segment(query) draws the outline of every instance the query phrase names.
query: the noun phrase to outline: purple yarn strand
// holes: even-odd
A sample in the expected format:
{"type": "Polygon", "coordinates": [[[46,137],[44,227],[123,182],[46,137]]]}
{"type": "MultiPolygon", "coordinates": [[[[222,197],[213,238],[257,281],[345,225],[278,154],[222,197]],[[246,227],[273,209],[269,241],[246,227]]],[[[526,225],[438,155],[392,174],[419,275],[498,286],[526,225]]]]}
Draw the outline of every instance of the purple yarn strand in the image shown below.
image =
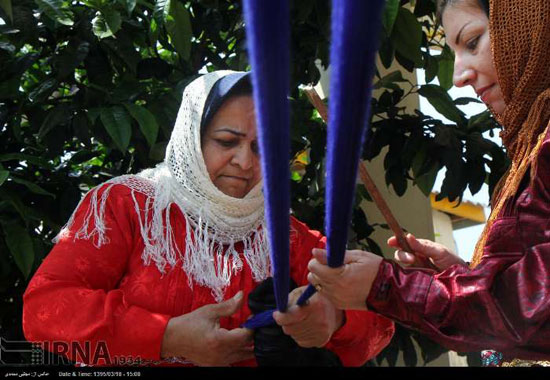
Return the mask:
{"type": "MultiPolygon", "coordinates": [[[[381,13],[385,0],[332,0],[332,31],[330,57],[331,72],[327,142],[327,172],[325,212],[325,231],[327,238],[327,260],[330,267],[338,267],[343,264],[352,212],[359,162],[368,124],[372,87],[371,83],[375,68],[375,56],[378,46],[378,35],[381,25],[381,13]]],[[[316,292],[311,284],[298,300],[299,305],[304,304],[307,299],[316,292]]]]}
{"type": "Polygon", "coordinates": [[[332,267],[337,267],[343,264],[354,199],[359,161],[368,123],[372,88],[372,80],[375,68],[375,55],[377,50],[381,13],[384,4],[384,0],[332,0],[331,74],[333,79],[330,83],[329,116],[327,140],[327,176],[325,214],[325,232],[327,236],[328,254],[328,264],[332,267]]]}
{"type": "Polygon", "coordinates": [[[263,176],[266,219],[272,266],[276,304],[279,311],[286,311],[288,300],[290,271],[289,267],[290,191],[290,118],[288,97],[289,91],[290,35],[288,2],[283,0],[274,1],[254,0],[243,0],[249,58],[252,68],[252,79],[256,116],[258,123],[258,138],[263,176]]]}
{"type": "Polygon", "coordinates": [[[254,329],[271,325],[275,323],[275,321],[273,318],[273,312],[276,310],[274,309],[266,311],[254,315],[254,316],[246,321],[242,326],[242,327],[250,329],[254,329]]]}

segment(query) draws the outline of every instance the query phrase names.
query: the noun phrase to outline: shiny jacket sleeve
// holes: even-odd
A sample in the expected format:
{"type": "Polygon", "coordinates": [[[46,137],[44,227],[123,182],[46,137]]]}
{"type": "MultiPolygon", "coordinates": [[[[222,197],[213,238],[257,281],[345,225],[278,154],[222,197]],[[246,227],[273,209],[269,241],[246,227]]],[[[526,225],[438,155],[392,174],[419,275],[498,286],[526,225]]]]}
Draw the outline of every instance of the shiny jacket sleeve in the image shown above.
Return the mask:
{"type": "Polygon", "coordinates": [[[383,260],[367,301],[368,307],[405,325],[423,332],[441,344],[453,350],[467,352],[486,349],[501,351],[508,357],[542,360],[550,358],[550,142],[547,138],[539,154],[535,174],[526,189],[506,207],[491,229],[481,263],[474,270],[456,265],[438,274],[425,270],[403,269],[391,261],[383,260]]]}
{"type": "MultiPolygon", "coordinates": [[[[338,355],[344,366],[360,366],[381,352],[384,347],[388,345],[394,333],[394,325],[392,321],[378,314],[368,311],[345,310],[345,324],[335,332],[325,347],[338,355]]],[[[325,248],[326,240],[319,232],[310,230],[306,225],[293,219],[291,223],[291,253],[292,257],[291,276],[301,285],[308,285],[307,276],[308,272],[307,265],[311,257],[312,248],[325,248]]]]}
{"type": "Polygon", "coordinates": [[[131,214],[133,207],[128,207],[129,192],[124,193],[124,187],[114,186],[105,206],[105,221],[109,243],[96,248],[92,240],[73,240],[74,232],[80,228],[90,200],[88,195],[77,210],[73,226],[65,237],[58,242],[47,256],[31,280],[23,296],[23,328],[26,339],[33,342],[40,342],[47,350],[65,354],[71,361],[86,362],[77,348],[84,349],[83,353],[97,353],[88,359],[100,365],[115,364],[115,358],[122,360],[127,357],[156,360],[160,359],[160,347],[169,316],[153,312],[128,303],[123,291],[116,287],[123,276],[134,241],[136,227],[133,223],[131,214]],[[68,352],[64,352],[67,345],[57,345],[53,342],[68,342],[68,352]]]}

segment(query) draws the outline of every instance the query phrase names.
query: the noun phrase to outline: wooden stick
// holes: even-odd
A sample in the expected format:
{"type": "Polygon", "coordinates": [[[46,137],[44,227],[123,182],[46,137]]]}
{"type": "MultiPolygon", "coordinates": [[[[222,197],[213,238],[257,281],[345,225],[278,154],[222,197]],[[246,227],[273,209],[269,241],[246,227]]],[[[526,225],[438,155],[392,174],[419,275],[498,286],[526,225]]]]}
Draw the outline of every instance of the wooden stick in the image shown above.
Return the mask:
{"type": "MultiPolygon", "coordinates": [[[[368,172],[364,163],[360,160],[359,165],[359,175],[362,182],[379,210],[397,239],[400,246],[406,252],[414,253],[406,239],[403,231],[375,184],[368,172]]],[[[313,87],[310,87],[305,89],[306,94],[311,103],[319,113],[322,119],[328,124],[328,111],[326,106],[313,87]]],[[[416,253],[416,256],[423,266],[433,269],[436,269],[429,259],[428,259],[423,255],[416,253]]]]}

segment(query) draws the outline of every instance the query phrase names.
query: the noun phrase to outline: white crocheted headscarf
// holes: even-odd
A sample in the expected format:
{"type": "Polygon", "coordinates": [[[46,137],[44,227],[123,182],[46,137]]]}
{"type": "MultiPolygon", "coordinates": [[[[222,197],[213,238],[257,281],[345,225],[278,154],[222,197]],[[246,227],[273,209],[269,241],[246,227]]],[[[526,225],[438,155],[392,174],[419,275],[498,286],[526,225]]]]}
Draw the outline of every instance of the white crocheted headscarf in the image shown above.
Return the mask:
{"type": "MultiPolygon", "coordinates": [[[[104,207],[111,187],[115,185],[124,185],[131,189],[136,213],[139,217],[142,238],[146,246],[141,257],[146,266],[153,261],[161,273],[165,273],[167,264],[173,267],[180,258],[191,285],[193,280],[200,285],[209,287],[218,302],[222,301],[225,289],[229,284],[232,275],[242,269],[241,252],[252,271],[254,280],[261,281],[270,275],[270,260],[264,218],[264,204],[261,181],[243,198],[234,198],[223,193],[211,181],[203,157],[201,146],[201,122],[204,106],[209,93],[217,80],[234,71],[217,71],[202,76],[190,83],[185,89],[174,129],[167,148],[164,162],[151,169],[145,170],[136,175],[128,175],[117,177],[91,190],[91,202],[83,226],[75,234],[74,238],[85,239],[93,238],[95,246],[99,248],[109,242],[105,235],[104,207]],[[175,237],[170,224],[170,207],[174,204],[180,208],[186,219],[185,247],[182,252],[175,243],[175,237]],[[133,193],[138,192],[147,196],[145,209],[141,209],[133,193]],[[240,252],[235,249],[235,243],[243,242],[244,250],[240,252]],[[105,189],[99,197],[97,190],[105,185],[105,189]],[[93,229],[88,226],[92,217],[94,221],[93,229]]],[[[64,236],[73,223],[74,215],[54,241],[64,236]]]]}

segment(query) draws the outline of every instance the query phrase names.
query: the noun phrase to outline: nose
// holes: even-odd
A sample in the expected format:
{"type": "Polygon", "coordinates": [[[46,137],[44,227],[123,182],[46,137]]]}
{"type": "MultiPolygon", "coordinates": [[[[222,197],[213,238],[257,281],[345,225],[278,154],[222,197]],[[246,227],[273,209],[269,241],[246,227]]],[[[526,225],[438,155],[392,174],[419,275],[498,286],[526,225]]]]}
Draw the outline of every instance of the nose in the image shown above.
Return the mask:
{"type": "Polygon", "coordinates": [[[463,87],[469,85],[473,85],[475,79],[476,73],[474,69],[469,65],[467,61],[463,59],[457,54],[455,57],[453,78],[453,82],[456,87],[463,87]]]}
{"type": "Polygon", "coordinates": [[[233,164],[239,166],[242,170],[246,171],[250,170],[253,166],[255,157],[254,153],[251,148],[252,147],[246,146],[242,146],[237,150],[233,156],[232,161],[233,164]]]}

